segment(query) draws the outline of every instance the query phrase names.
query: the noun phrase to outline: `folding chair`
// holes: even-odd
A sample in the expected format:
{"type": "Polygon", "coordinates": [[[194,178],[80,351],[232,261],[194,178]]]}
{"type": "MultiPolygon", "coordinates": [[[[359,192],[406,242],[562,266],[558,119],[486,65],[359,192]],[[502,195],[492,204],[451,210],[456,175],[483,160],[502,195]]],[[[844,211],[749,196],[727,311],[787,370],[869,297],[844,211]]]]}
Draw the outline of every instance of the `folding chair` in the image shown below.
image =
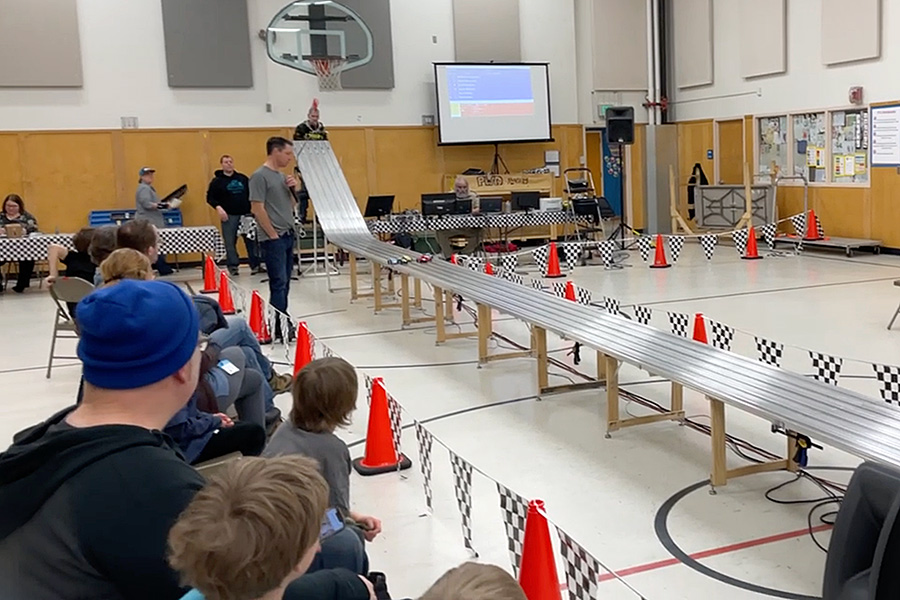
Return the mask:
{"type": "Polygon", "coordinates": [[[78,278],[63,277],[56,280],[53,285],[49,286],[50,294],[57,307],[51,343],[50,353],[46,375],[49,380],[51,376],[52,365],[54,359],[77,359],[77,356],[55,355],[56,339],[77,339],[79,336],[75,320],[69,313],[67,303],[77,303],[95,289],[91,283],[78,278]]]}

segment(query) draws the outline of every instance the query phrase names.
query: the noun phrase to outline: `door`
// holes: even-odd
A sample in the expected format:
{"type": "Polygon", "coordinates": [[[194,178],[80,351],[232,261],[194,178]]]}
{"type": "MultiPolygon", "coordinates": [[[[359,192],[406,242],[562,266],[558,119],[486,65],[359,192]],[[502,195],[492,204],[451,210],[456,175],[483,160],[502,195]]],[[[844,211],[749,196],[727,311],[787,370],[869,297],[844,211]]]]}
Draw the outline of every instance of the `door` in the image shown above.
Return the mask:
{"type": "Polygon", "coordinates": [[[744,146],[744,123],[743,119],[716,122],[717,134],[717,175],[719,184],[738,185],[743,184],[744,146]]]}

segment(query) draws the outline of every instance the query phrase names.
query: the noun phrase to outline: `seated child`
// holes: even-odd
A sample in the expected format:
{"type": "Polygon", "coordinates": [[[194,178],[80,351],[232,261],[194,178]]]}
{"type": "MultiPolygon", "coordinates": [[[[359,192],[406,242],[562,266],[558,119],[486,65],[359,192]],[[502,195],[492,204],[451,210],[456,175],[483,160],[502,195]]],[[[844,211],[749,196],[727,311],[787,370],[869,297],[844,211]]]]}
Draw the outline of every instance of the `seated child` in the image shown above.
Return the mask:
{"type": "MultiPolygon", "coordinates": [[[[209,483],[197,493],[171,529],[168,537],[170,565],[180,573],[183,583],[194,588],[182,600],[281,600],[287,587],[306,572],[319,548],[319,539],[328,499],[327,485],[312,460],[297,456],[268,459],[246,458],[233,462],[221,472],[211,477],[209,483]]],[[[343,598],[372,598],[372,587],[361,577],[346,571],[322,572],[313,583],[311,597],[332,597],[324,591],[341,588],[348,591],[343,598]]]]}
{"type": "MultiPolygon", "coordinates": [[[[350,510],[349,492],[351,463],[348,447],[334,432],[337,427],[350,425],[350,416],[355,409],[358,390],[358,381],[354,368],[342,358],[329,357],[312,361],[296,375],[292,390],[293,404],[288,421],[282,424],[272,437],[262,456],[301,454],[317,461],[330,489],[329,505],[338,509],[342,517],[359,525],[366,540],[371,542],[381,531],[381,522],[376,518],[350,510]]],[[[352,546],[353,542],[338,535],[328,540],[313,568],[330,568],[342,566],[364,575],[368,570],[367,559],[355,566],[345,561],[332,562],[332,552],[337,544],[344,543],[352,546]]],[[[354,532],[356,528],[351,526],[344,530],[349,533],[354,532]]]]}
{"type": "Polygon", "coordinates": [[[422,596],[420,600],[527,600],[522,589],[511,575],[497,566],[469,562],[448,571],[422,596]]]}

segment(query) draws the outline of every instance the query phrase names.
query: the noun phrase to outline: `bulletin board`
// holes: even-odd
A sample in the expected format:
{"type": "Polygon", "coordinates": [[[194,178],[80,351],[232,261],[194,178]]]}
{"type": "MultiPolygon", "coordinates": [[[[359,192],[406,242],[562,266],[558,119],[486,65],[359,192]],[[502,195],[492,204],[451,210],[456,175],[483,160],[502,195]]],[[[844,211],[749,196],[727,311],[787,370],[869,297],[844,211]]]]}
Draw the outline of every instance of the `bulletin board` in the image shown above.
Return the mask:
{"type": "Polygon", "coordinates": [[[900,167],[900,104],[871,107],[871,166],[876,167],[883,166],[900,167]]]}
{"type": "Polygon", "coordinates": [[[826,122],[826,116],[824,112],[792,115],[794,153],[793,162],[795,175],[802,175],[807,177],[809,182],[826,182],[829,164],[828,157],[826,122]]]}
{"type": "Polygon", "coordinates": [[[786,171],[788,163],[788,121],[787,116],[777,116],[773,117],[761,117],[757,120],[758,128],[757,142],[758,156],[758,168],[760,173],[772,174],[773,170],[773,163],[782,173],[786,171]]]}
{"type": "Polygon", "coordinates": [[[869,128],[868,109],[856,109],[832,112],[832,153],[831,157],[832,183],[865,183],[869,181],[869,128]]]}

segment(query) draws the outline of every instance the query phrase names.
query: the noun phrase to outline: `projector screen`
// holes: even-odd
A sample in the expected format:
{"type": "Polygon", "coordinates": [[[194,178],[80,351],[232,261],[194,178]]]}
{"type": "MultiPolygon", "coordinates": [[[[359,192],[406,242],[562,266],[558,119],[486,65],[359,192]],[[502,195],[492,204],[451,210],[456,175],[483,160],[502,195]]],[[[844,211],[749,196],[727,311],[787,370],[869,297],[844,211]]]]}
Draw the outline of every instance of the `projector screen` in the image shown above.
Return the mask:
{"type": "Polygon", "coordinates": [[[551,141],[551,133],[548,65],[534,63],[500,64],[478,63],[434,63],[440,144],[466,144],[551,141]]]}

